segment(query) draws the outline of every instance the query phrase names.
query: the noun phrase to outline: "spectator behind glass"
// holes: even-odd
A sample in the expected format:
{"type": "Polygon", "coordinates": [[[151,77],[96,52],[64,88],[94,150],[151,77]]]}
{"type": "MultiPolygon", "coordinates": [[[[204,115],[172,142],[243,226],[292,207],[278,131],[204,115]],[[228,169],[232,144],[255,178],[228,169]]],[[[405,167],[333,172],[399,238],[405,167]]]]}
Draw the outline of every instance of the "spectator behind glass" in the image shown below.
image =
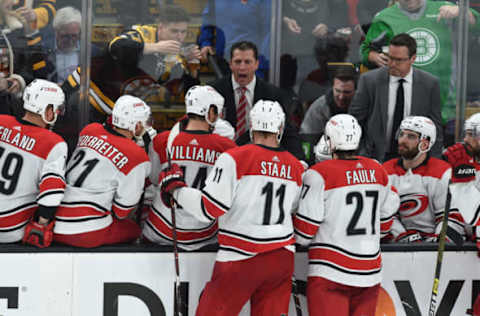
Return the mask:
{"type": "Polygon", "coordinates": [[[38,34],[34,32],[27,20],[14,9],[12,1],[2,1],[0,4],[0,99],[0,113],[20,115],[24,113],[18,96],[21,96],[26,85],[35,78],[46,78],[47,72],[47,68],[45,62],[45,53],[41,45],[41,39],[38,34]]]}
{"type": "Polygon", "coordinates": [[[333,84],[326,94],[314,101],[308,109],[300,128],[300,133],[309,134],[323,134],[325,126],[331,117],[337,114],[344,114],[348,113],[348,109],[355,93],[355,87],[356,75],[354,69],[341,69],[336,72],[333,78],[333,84]]]}
{"type": "Polygon", "coordinates": [[[55,50],[49,54],[49,60],[55,67],[55,71],[49,74],[49,80],[60,84],[64,82],[71,73],[75,71],[79,63],[79,42],[81,30],[81,21],[82,17],[80,11],[72,7],[64,7],[58,11],[53,21],[53,25],[55,37],[55,50]]]}
{"type": "MultiPolygon", "coordinates": [[[[91,74],[91,83],[96,89],[90,89],[91,121],[103,121],[110,114],[115,101],[123,94],[129,94],[145,99],[151,92],[166,91],[159,84],[166,86],[170,95],[178,96],[184,90],[198,83],[197,79],[192,76],[192,72],[188,72],[184,66],[184,61],[199,60],[200,52],[197,46],[193,46],[181,56],[182,45],[187,33],[188,24],[190,17],[183,8],[176,6],[164,6],[161,11],[156,25],[136,25],[133,30],[128,30],[120,34],[111,41],[105,53],[92,59],[91,74]],[[167,57],[173,63],[166,64],[167,57]]],[[[79,68],[65,81],[62,87],[66,93],[67,101],[78,90],[80,82],[80,69],[79,68]]]]}
{"type": "Polygon", "coordinates": [[[228,62],[227,58],[233,44],[242,41],[251,41],[258,47],[259,53],[259,67],[255,74],[261,78],[268,76],[269,63],[271,8],[271,0],[208,0],[202,15],[202,23],[201,32],[198,41],[202,54],[202,60],[206,62],[207,54],[215,54],[217,59],[225,72],[229,72],[228,62]]]}
{"type": "MultiPolygon", "coordinates": [[[[33,30],[38,29],[39,30],[45,28],[52,20],[56,13],[56,7],[55,9],[56,0],[1,0],[11,6],[14,11],[17,18],[23,18],[29,25],[33,30]]],[[[12,21],[16,26],[16,28],[21,28],[23,25],[16,23],[13,19],[12,21]]]]}
{"type": "MultiPolygon", "coordinates": [[[[445,145],[451,145],[454,140],[454,122],[456,114],[456,58],[453,40],[456,34],[454,27],[459,11],[459,7],[450,2],[444,1],[420,0],[399,0],[396,4],[381,11],[376,15],[361,47],[362,59],[363,63],[370,67],[382,67],[387,66],[389,60],[388,55],[384,52],[393,36],[400,33],[406,33],[415,38],[419,46],[417,58],[414,64],[415,67],[430,73],[439,79],[442,105],[442,119],[444,126],[448,123],[445,133],[445,145]]],[[[479,19],[480,15],[477,11],[470,9],[468,14],[472,31],[478,31],[480,27],[479,19]]]]}
{"type": "Polygon", "coordinates": [[[333,62],[344,62],[348,56],[349,48],[347,43],[344,38],[333,35],[330,35],[321,39],[317,39],[314,48],[315,56],[318,66],[318,68],[312,71],[300,85],[299,94],[302,103],[310,104],[319,97],[325,94],[327,90],[331,87],[331,82],[329,82],[328,63],[333,62]]]}

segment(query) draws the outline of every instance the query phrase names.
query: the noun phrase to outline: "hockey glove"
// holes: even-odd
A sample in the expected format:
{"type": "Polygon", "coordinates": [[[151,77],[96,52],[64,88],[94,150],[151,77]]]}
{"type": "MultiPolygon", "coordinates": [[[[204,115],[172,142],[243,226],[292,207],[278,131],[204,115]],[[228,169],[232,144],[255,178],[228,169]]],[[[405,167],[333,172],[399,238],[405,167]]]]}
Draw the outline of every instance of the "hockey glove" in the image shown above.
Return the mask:
{"type": "Polygon", "coordinates": [[[184,180],[183,170],[176,164],[172,164],[171,168],[168,168],[162,171],[159,176],[159,184],[161,192],[161,197],[164,204],[170,208],[173,204],[173,198],[172,194],[176,189],[187,186],[184,180]]]}
{"type": "Polygon", "coordinates": [[[26,225],[23,241],[24,244],[30,244],[36,246],[40,248],[44,248],[50,246],[53,238],[53,233],[54,221],[51,221],[48,225],[44,225],[32,220],[26,225]]]}
{"type": "Polygon", "coordinates": [[[401,243],[409,243],[420,242],[422,241],[422,237],[421,236],[417,231],[413,230],[408,230],[397,236],[397,237],[395,240],[396,242],[401,243]]]}
{"type": "Polygon", "coordinates": [[[443,157],[452,167],[452,183],[464,182],[468,182],[475,179],[475,169],[474,160],[464,144],[458,143],[447,148],[443,153],[443,157]]]}

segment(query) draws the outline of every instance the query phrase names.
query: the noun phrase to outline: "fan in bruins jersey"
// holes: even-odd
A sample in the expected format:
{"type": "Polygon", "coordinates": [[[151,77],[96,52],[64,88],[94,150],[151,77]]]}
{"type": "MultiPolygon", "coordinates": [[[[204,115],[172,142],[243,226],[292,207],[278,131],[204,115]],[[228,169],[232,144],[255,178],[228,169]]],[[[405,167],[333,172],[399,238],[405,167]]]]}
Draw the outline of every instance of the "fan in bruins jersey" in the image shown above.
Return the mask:
{"type": "MultiPolygon", "coordinates": [[[[114,38],[108,45],[108,50],[102,55],[92,59],[91,70],[90,95],[89,99],[92,106],[90,121],[103,121],[105,117],[111,114],[114,103],[121,95],[126,94],[134,95],[143,99],[154,91],[158,90],[160,84],[164,85],[171,94],[179,94],[183,84],[185,90],[199,82],[191,76],[186,67],[186,61],[200,59],[200,51],[196,45],[186,49],[182,45],[187,33],[187,29],[190,18],[184,9],[176,6],[165,6],[160,13],[157,25],[138,25],[114,38]]],[[[79,87],[81,69],[77,68],[67,79],[61,88],[66,92],[67,101],[79,87]]]]}

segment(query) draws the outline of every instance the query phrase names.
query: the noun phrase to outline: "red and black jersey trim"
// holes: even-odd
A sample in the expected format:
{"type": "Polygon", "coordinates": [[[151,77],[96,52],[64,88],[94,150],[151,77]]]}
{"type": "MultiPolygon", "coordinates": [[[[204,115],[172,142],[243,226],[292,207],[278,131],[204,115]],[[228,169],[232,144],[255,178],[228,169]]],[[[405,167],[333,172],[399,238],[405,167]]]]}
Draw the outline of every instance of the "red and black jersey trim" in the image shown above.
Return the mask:
{"type": "Polygon", "coordinates": [[[288,234],[284,236],[276,237],[264,238],[260,238],[249,236],[239,233],[230,231],[223,229],[219,229],[219,233],[243,239],[254,242],[261,243],[279,242],[287,240],[293,237],[293,232],[288,234]]]}
{"type": "Polygon", "coordinates": [[[59,178],[63,181],[65,182],[65,178],[62,176],[58,174],[54,173],[47,173],[45,174],[41,177],[41,178],[40,182],[44,180],[45,178],[50,177],[55,177],[59,178]]]}
{"type": "Polygon", "coordinates": [[[0,228],[0,232],[3,233],[5,233],[15,231],[21,229],[27,225],[29,221],[28,220],[24,222],[18,225],[19,226],[4,228],[0,228]]]}
{"type": "Polygon", "coordinates": [[[350,270],[342,268],[341,267],[328,262],[314,262],[310,261],[309,264],[316,265],[323,265],[339,271],[343,273],[355,275],[371,275],[375,274],[380,273],[381,269],[381,268],[369,271],[364,271],[350,270]]]}
{"type": "Polygon", "coordinates": [[[331,244],[319,243],[314,243],[309,248],[309,264],[314,265],[323,265],[347,274],[358,275],[372,275],[381,272],[381,263],[380,246],[376,253],[372,254],[360,254],[352,252],[331,244]]]}
{"type": "Polygon", "coordinates": [[[14,208],[6,211],[0,212],[0,216],[7,215],[7,214],[15,212],[20,210],[29,208],[33,206],[37,206],[37,203],[35,202],[30,202],[25,204],[24,204],[14,208]]]}
{"type": "Polygon", "coordinates": [[[219,246],[219,250],[223,251],[232,252],[242,255],[250,257],[252,257],[257,254],[256,253],[252,253],[244,251],[239,250],[238,248],[234,248],[226,246],[219,246]]]}
{"type": "MultiPolygon", "coordinates": [[[[177,243],[179,244],[186,245],[193,245],[205,242],[206,241],[213,239],[216,237],[216,233],[214,234],[206,237],[188,241],[177,239],[177,243]]],[[[145,221],[146,225],[155,233],[155,235],[169,242],[173,242],[173,239],[160,232],[155,226],[148,221],[145,221]]],[[[184,231],[194,231],[192,230],[181,230],[184,231]]]]}
{"type": "Polygon", "coordinates": [[[37,201],[41,200],[42,199],[47,196],[55,194],[64,194],[65,190],[63,189],[55,189],[57,190],[52,190],[43,192],[39,194],[36,200],[37,201]]]}
{"type": "Polygon", "coordinates": [[[201,203],[201,209],[204,216],[210,220],[213,221],[215,220],[215,218],[211,216],[210,215],[210,214],[206,211],[205,206],[202,198],[201,203]]]}

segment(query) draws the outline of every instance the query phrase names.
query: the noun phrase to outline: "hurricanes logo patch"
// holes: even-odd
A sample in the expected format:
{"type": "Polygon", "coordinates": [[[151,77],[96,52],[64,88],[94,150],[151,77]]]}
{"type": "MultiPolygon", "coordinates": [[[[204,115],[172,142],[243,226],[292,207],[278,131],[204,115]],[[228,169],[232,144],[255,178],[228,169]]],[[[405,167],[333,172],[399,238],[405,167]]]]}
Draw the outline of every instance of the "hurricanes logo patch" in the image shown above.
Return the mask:
{"type": "Polygon", "coordinates": [[[406,218],[415,216],[423,212],[427,209],[429,200],[427,195],[420,194],[405,194],[400,197],[401,202],[400,204],[399,211],[402,217],[406,218]]]}
{"type": "Polygon", "coordinates": [[[439,39],[437,35],[431,31],[425,28],[415,28],[407,32],[407,33],[415,39],[417,43],[417,50],[416,59],[414,65],[417,66],[424,66],[428,65],[433,62],[437,59],[440,53],[440,43],[439,39]]]}

